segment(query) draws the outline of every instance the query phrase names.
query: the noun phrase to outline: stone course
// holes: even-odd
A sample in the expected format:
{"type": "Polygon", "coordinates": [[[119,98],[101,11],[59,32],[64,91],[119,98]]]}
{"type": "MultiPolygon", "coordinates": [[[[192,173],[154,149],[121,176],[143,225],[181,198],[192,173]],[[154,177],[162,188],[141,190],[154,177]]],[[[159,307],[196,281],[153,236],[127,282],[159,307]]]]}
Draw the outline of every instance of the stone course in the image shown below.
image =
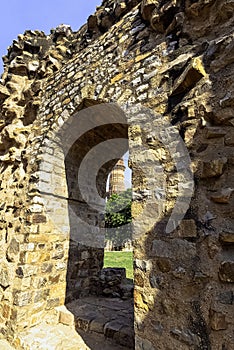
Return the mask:
{"type": "MultiPolygon", "coordinates": [[[[42,319],[57,307],[89,294],[96,294],[103,263],[103,247],[92,247],[93,237],[101,243],[102,218],[100,214],[103,203],[96,203],[100,210],[88,207],[75,184],[77,172],[86,154],[101,142],[114,138],[128,139],[133,180],[133,220],[135,272],[135,317],[136,349],[233,349],[233,288],[234,184],[233,129],[234,125],[233,40],[234,2],[230,0],[184,1],[145,0],[114,1],[106,0],[78,32],[73,33],[69,26],[61,25],[47,36],[41,31],[27,31],[15,40],[4,58],[4,70],[0,86],[0,150],[1,190],[0,213],[0,334],[14,343],[22,331],[31,332],[30,327],[40,325],[42,319]],[[181,206],[175,214],[179,217],[193,184],[187,175],[191,170],[194,178],[194,188],[192,200],[183,220],[168,233],[165,227],[179,197],[181,206]],[[85,130],[72,127],[86,116],[99,128],[85,130]],[[183,153],[176,140],[179,134],[188,150],[191,161],[190,171],[183,153]],[[76,225],[72,211],[96,228],[87,233],[87,225],[76,225]],[[136,104],[153,111],[149,122],[142,108],[140,114],[136,104]],[[159,132],[166,121],[171,126],[158,138],[159,132]],[[64,150],[64,140],[68,129],[73,131],[64,150]],[[76,238],[83,234],[86,244],[76,238]],[[116,126],[115,119],[122,120],[116,126]]],[[[106,178],[116,162],[109,162],[102,167],[97,178],[99,193],[104,197],[106,178]]]]}

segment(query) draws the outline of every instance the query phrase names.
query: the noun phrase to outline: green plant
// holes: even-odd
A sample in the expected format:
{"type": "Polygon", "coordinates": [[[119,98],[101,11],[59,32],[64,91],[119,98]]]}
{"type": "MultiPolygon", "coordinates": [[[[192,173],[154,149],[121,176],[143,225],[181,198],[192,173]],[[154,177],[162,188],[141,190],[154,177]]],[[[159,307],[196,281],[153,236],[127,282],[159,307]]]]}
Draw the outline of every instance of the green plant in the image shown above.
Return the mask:
{"type": "Polygon", "coordinates": [[[110,228],[113,230],[107,230],[106,240],[111,240],[114,245],[121,246],[125,241],[133,239],[132,238],[131,225],[132,217],[131,213],[132,193],[131,189],[127,189],[127,190],[119,194],[112,194],[108,200],[106,205],[105,224],[105,228],[110,228]]]}

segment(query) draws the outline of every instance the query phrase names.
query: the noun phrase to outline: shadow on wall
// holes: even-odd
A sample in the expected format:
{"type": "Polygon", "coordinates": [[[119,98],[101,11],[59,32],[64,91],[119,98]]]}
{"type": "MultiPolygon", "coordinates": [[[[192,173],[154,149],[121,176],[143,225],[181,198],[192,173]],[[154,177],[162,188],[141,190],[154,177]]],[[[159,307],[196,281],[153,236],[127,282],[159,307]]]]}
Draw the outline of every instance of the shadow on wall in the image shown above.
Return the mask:
{"type": "MultiPolygon", "coordinates": [[[[171,214],[170,204],[166,215],[162,216],[157,224],[135,243],[135,312],[137,349],[208,349],[219,348],[225,350],[233,347],[230,332],[233,323],[230,307],[233,302],[231,287],[230,266],[234,265],[231,257],[232,245],[224,232],[233,232],[233,199],[230,195],[230,188],[233,188],[233,145],[231,128],[233,115],[233,88],[231,84],[233,73],[233,41],[230,36],[230,30],[233,26],[233,5],[226,1],[221,2],[209,1],[205,4],[201,1],[192,1],[172,3],[161,1],[154,3],[145,1],[144,19],[151,21],[152,26],[159,34],[155,46],[165,43],[163,74],[157,76],[157,91],[155,95],[155,109],[163,110],[164,106],[160,99],[166,95],[164,117],[178,129],[183,140],[188,148],[193,164],[195,188],[193,198],[181,224],[168,234],[166,227],[171,214]],[[157,9],[151,12],[150,6],[157,9]],[[157,92],[160,100],[157,105],[157,92]],[[166,67],[166,55],[169,63],[166,67]]],[[[160,147],[152,136],[148,141],[148,147],[155,150],[160,147]]],[[[171,187],[171,194],[176,191],[174,185],[174,174],[167,180],[171,187]]],[[[147,47],[151,48],[149,35],[148,42],[143,41],[142,52],[147,52],[147,47]]],[[[134,179],[134,171],[138,168],[133,169],[133,187],[140,187],[134,179]]]]}
{"type": "MultiPolygon", "coordinates": [[[[104,212],[106,183],[109,172],[116,162],[126,151],[129,146],[133,172],[134,201],[132,210],[136,217],[135,230],[140,234],[135,241],[135,321],[138,332],[137,343],[142,342],[139,336],[142,332],[143,344],[149,344],[147,339],[160,340],[164,323],[168,325],[168,318],[172,318],[174,323],[178,319],[178,328],[182,324],[187,325],[187,315],[193,319],[200,332],[202,324],[204,333],[206,332],[195,302],[194,312],[191,311],[190,298],[198,295],[197,286],[191,283],[191,276],[186,276],[185,268],[191,270],[198,262],[193,236],[186,240],[181,238],[179,233],[177,239],[174,230],[172,235],[166,233],[166,227],[173,211],[167,210],[167,216],[162,215],[162,208],[165,203],[169,180],[176,168],[166,174],[162,171],[155,154],[155,150],[162,147],[156,136],[151,135],[157,131],[166,132],[162,116],[156,115],[145,108],[140,107],[132,111],[128,111],[129,123],[130,144],[128,146],[128,128],[125,115],[116,105],[104,104],[84,109],[75,116],[66,131],[70,137],[68,144],[64,145],[64,150],[67,149],[65,162],[68,191],[70,234],[69,252],[67,274],[66,302],[70,311],[75,315],[76,311],[76,303],[72,307],[70,303],[83,297],[100,294],[100,272],[103,266],[104,244],[105,232],[102,213],[104,212]],[[140,132],[142,143],[139,144],[139,130],[136,134],[134,124],[139,123],[143,126],[140,132]],[[186,291],[189,302],[184,299],[182,305],[178,301],[185,292],[187,285],[190,291],[186,291]],[[178,275],[174,276],[172,272],[174,266],[178,266],[178,275]],[[119,116],[124,117],[125,123],[119,123],[119,116]],[[180,273],[183,278],[183,284],[179,277],[180,273]],[[152,228],[158,220],[156,227],[152,228]],[[151,121],[147,127],[147,122],[151,121]],[[171,281],[175,276],[175,281],[171,281]]],[[[192,224],[188,212],[187,214],[187,224],[192,224]]],[[[178,194],[177,201],[184,201],[178,194]]],[[[175,325],[175,337],[177,337],[177,329],[175,325]]],[[[63,135],[64,141],[69,139],[63,135]]]]}

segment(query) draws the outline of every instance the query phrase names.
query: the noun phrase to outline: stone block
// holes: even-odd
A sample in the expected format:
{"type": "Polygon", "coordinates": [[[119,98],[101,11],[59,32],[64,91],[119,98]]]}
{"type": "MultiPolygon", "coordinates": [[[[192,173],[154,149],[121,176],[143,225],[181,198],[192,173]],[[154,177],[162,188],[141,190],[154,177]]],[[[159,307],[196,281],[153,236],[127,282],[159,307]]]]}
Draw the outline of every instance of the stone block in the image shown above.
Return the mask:
{"type": "Polygon", "coordinates": [[[1,265],[0,274],[0,286],[4,288],[5,288],[9,287],[12,281],[11,280],[11,272],[9,267],[6,263],[2,263],[1,265]]]}
{"type": "Polygon", "coordinates": [[[136,267],[145,272],[150,271],[152,268],[152,261],[150,260],[145,260],[135,259],[134,263],[136,267]]]}
{"type": "Polygon", "coordinates": [[[35,224],[46,223],[47,221],[47,219],[45,215],[41,214],[34,214],[32,217],[32,223],[35,224]]]}
{"type": "Polygon", "coordinates": [[[136,336],[135,339],[136,343],[135,344],[135,350],[155,350],[155,347],[154,346],[149,340],[141,338],[138,336],[136,336]]]}
{"type": "Polygon", "coordinates": [[[64,258],[64,252],[61,248],[60,250],[56,250],[53,252],[52,253],[52,259],[56,260],[60,260],[60,259],[64,258]]]}
{"type": "Polygon", "coordinates": [[[18,277],[23,278],[32,276],[36,274],[38,269],[38,267],[34,265],[21,265],[16,269],[16,273],[18,277]]]}
{"type": "Polygon", "coordinates": [[[96,315],[96,313],[90,312],[85,313],[87,314],[80,315],[76,317],[75,321],[75,325],[76,329],[80,329],[84,331],[88,331],[90,329],[90,325],[93,320],[95,319],[96,315]]]}
{"type": "Polygon", "coordinates": [[[142,309],[146,311],[148,311],[149,310],[148,305],[144,302],[142,293],[136,289],[134,291],[134,301],[135,305],[137,308],[142,309]]]}
{"type": "Polygon", "coordinates": [[[61,283],[53,285],[50,286],[49,291],[50,297],[61,297],[65,294],[66,288],[66,283],[64,282],[65,283],[61,283]]]}
{"type": "Polygon", "coordinates": [[[218,299],[219,302],[223,304],[230,305],[234,304],[234,295],[233,291],[230,290],[230,291],[223,292],[219,294],[218,299]]]}
{"type": "Polygon", "coordinates": [[[175,238],[177,239],[171,239],[171,241],[154,240],[153,243],[151,252],[153,256],[159,257],[163,258],[178,259],[181,261],[188,259],[190,259],[196,255],[196,247],[194,243],[191,243],[185,240],[179,239],[175,238]]]}
{"type": "Polygon", "coordinates": [[[103,334],[104,332],[104,327],[108,320],[109,319],[107,319],[103,317],[96,317],[95,319],[91,321],[90,327],[90,331],[103,334]]]}
{"type": "Polygon", "coordinates": [[[121,345],[130,349],[134,349],[134,345],[135,341],[134,336],[134,330],[131,328],[127,326],[123,326],[120,330],[119,332],[115,333],[113,339],[121,345]]]}
{"type": "Polygon", "coordinates": [[[47,301],[47,309],[51,309],[58,306],[62,304],[62,300],[58,297],[54,298],[52,298],[47,301]]]}
{"type": "Polygon", "coordinates": [[[64,305],[56,308],[56,309],[59,314],[59,323],[61,323],[68,326],[73,326],[74,324],[74,316],[64,305]]]}
{"type": "Polygon", "coordinates": [[[178,232],[178,236],[182,238],[192,238],[197,237],[197,229],[195,221],[191,219],[187,220],[182,220],[179,226],[178,232]]]}
{"type": "Polygon", "coordinates": [[[210,197],[213,202],[223,204],[228,204],[230,202],[231,196],[234,190],[234,189],[230,188],[225,188],[211,195],[211,197],[210,197]]]}
{"type": "Polygon", "coordinates": [[[147,292],[143,291],[145,292],[142,292],[142,298],[143,302],[147,305],[150,310],[152,310],[155,304],[155,300],[153,295],[150,295],[148,291],[147,292]]]}
{"type": "Polygon", "coordinates": [[[169,272],[171,269],[171,264],[169,259],[165,258],[161,257],[163,258],[158,257],[160,258],[157,258],[157,265],[161,272],[169,272]]]}
{"type": "Polygon", "coordinates": [[[59,283],[61,275],[59,274],[53,274],[49,276],[49,283],[51,284],[55,284],[59,283]]]}
{"type": "Polygon", "coordinates": [[[177,329],[173,329],[172,331],[171,329],[171,334],[177,339],[181,342],[186,344],[192,347],[196,347],[199,346],[200,342],[200,337],[197,335],[193,333],[188,329],[183,330],[177,329]]]}
{"type": "Polygon", "coordinates": [[[9,91],[5,86],[1,85],[0,86],[0,101],[2,102],[7,98],[10,96],[10,92],[9,91]]]}
{"type": "Polygon", "coordinates": [[[220,234],[219,238],[222,243],[228,243],[226,244],[234,243],[234,231],[230,231],[232,230],[228,231],[228,229],[225,233],[225,231],[220,234]]]}
{"type": "Polygon", "coordinates": [[[205,161],[203,164],[202,174],[201,177],[204,178],[208,178],[217,177],[222,175],[224,170],[224,166],[227,162],[227,158],[225,157],[221,157],[223,158],[212,159],[214,160],[205,161]]]}
{"type": "Polygon", "coordinates": [[[225,315],[219,312],[218,312],[211,310],[210,314],[210,320],[211,328],[216,331],[223,330],[227,329],[228,325],[225,318],[225,315]]]}
{"type": "Polygon", "coordinates": [[[156,276],[158,275],[151,274],[150,276],[150,280],[149,278],[151,288],[159,289],[160,279],[156,276]]]}
{"type": "Polygon", "coordinates": [[[13,293],[13,301],[14,305],[22,307],[22,306],[26,306],[31,304],[32,303],[32,299],[33,293],[31,292],[24,292],[16,291],[14,292],[13,293]]]}
{"type": "Polygon", "coordinates": [[[20,255],[19,262],[23,264],[34,264],[39,262],[41,260],[39,259],[41,254],[39,253],[41,252],[21,252],[20,255]]]}
{"type": "Polygon", "coordinates": [[[113,321],[108,322],[104,327],[104,335],[108,338],[114,338],[114,335],[120,331],[120,330],[123,326],[123,324],[118,321],[113,320],[113,321]]]}
{"type": "Polygon", "coordinates": [[[226,135],[226,131],[224,129],[216,127],[207,127],[207,137],[208,139],[217,138],[224,137],[226,135]]]}
{"type": "Polygon", "coordinates": [[[7,257],[9,261],[14,262],[17,260],[18,255],[20,247],[19,243],[14,237],[10,242],[9,246],[7,250],[7,257]]]}
{"type": "Polygon", "coordinates": [[[140,287],[144,287],[144,276],[141,272],[140,274],[140,271],[135,269],[134,272],[134,282],[136,286],[140,287]]]}
{"type": "Polygon", "coordinates": [[[234,283],[234,261],[226,261],[222,263],[219,270],[219,276],[221,280],[221,281],[230,283],[234,283]]]}
{"type": "Polygon", "coordinates": [[[45,301],[47,298],[49,294],[49,290],[47,289],[44,290],[36,291],[34,297],[34,303],[39,303],[37,302],[45,301]]]}
{"type": "Polygon", "coordinates": [[[205,68],[204,67],[202,61],[199,57],[197,57],[192,59],[190,63],[186,68],[179,78],[178,77],[173,87],[172,95],[174,95],[182,93],[194,87],[200,79],[206,76],[205,68]]]}
{"type": "Polygon", "coordinates": [[[225,145],[230,146],[234,146],[234,132],[233,127],[232,129],[228,131],[227,135],[225,137],[225,145]]]}
{"type": "Polygon", "coordinates": [[[42,264],[41,268],[41,272],[44,273],[48,273],[52,272],[53,266],[53,264],[45,262],[45,263],[42,264]]]}

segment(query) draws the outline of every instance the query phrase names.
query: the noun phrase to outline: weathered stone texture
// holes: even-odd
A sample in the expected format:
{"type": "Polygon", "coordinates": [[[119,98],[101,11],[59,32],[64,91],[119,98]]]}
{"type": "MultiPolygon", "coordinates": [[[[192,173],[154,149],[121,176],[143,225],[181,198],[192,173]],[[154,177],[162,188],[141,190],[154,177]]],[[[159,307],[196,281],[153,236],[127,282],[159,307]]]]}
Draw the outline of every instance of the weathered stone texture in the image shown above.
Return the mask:
{"type": "MultiPolygon", "coordinates": [[[[72,226],[72,209],[92,224],[100,221],[99,211],[88,209],[75,185],[77,171],[86,153],[103,140],[116,137],[129,138],[130,162],[133,172],[133,202],[134,232],[142,234],[134,241],[135,267],[135,325],[137,349],[232,349],[233,314],[230,310],[233,303],[233,243],[234,165],[233,148],[234,108],[233,1],[169,1],[105,1],[76,34],[67,26],[60,26],[48,36],[38,31],[27,31],[14,42],[4,59],[5,69],[0,86],[0,160],[1,174],[0,231],[1,255],[0,292],[1,306],[0,313],[1,333],[13,336],[13,332],[39,323],[49,310],[63,304],[67,296],[77,297],[82,293],[94,292],[102,265],[103,251],[81,245],[68,239],[71,231],[75,237],[87,228],[72,226]],[[130,127],[105,127],[86,133],[74,143],[65,159],[62,141],[57,132],[74,122],[74,116],[82,119],[82,111],[93,105],[101,106],[105,103],[117,103],[120,108],[111,105],[108,113],[95,116],[90,108],[90,119],[113,122],[113,115],[123,115],[130,127]],[[178,175],[175,159],[180,170],[185,168],[181,150],[175,140],[179,132],[189,152],[195,185],[192,201],[180,226],[167,234],[166,226],[179,194],[182,203],[176,214],[180,215],[188,190],[192,185],[185,172],[178,175]],[[138,109],[128,115],[128,108],[137,104],[150,108],[155,113],[150,123],[138,109]],[[158,139],[159,130],[166,120],[171,127],[158,139]],[[180,187],[180,175],[183,179],[184,188],[180,187]],[[51,211],[56,220],[50,220],[51,211]]],[[[115,163],[102,167],[97,182],[100,192],[104,196],[106,176],[115,163]]],[[[79,132],[74,128],[74,137],[79,132]]]]}

